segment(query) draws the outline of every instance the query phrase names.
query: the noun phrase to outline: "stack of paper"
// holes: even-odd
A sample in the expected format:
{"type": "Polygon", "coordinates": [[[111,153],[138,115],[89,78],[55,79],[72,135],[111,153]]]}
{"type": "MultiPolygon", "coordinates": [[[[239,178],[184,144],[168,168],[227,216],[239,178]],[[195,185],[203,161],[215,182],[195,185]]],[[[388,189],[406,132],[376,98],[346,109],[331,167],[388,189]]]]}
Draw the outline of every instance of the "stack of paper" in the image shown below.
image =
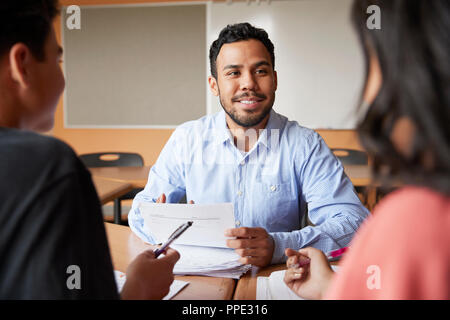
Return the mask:
{"type": "MultiPolygon", "coordinates": [[[[256,300],[306,300],[303,298],[298,296],[286,285],[284,281],[284,277],[286,270],[272,272],[269,277],[257,277],[257,287],[256,300]]],[[[338,271],[338,266],[332,266],[333,271],[338,271]]]]}
{"type": "Polygon", "coordinates": [[[249,265],[243,265],[238,261],[240,256],[235,253],[233,249],[181,245],[173,245],[172,247],[180,252],[180,259],[174,267],[174,274],[183,275],[200,275],[238,279],[252,267],[249,265]]]}
{"type": "MultiPolygon", "coordinates": [[[[169,300],[173,297],[187,285],[190,283],[188,282],[178,280],[174,280],[170,287],[169,292],[162,300],[169,300]]],[[[126,274],[120,271],[116,270],[114,271],[115,275],[115,278],[119,294],[121,292],[126,280],[126,274]]]]}
{"type": "Polygon", "coordinates": [[[234,250],[227,247],[224,230],[235,227],[233,207],[232,203],[208,204],[170,204],[142,203],[139,208],[144,219],[145,229],[154,239],[158,243],[164,243],[173,231],[188,221],[193,221],[193,225],[179,237],[171,247],[179,251],[181,257],[174,267],[174,274],[183,275],[200,275],[231,278],[239,279],[251,266],[242,264],[238,261],[240,257],[234,250]]]}

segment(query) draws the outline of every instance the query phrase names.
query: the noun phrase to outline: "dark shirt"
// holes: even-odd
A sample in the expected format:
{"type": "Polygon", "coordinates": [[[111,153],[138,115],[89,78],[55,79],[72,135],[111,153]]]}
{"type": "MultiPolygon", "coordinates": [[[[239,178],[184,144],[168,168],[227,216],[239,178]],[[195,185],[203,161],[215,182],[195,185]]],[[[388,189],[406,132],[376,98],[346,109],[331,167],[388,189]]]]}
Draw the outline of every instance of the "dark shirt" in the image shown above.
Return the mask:
{"type": "Polygon", "coordinates": [[[90,174],[69,146],[54,138],[12,129],[0,128],[0,299],[118,299],[118,295],[99,200],[92,182],[90,174]]]}

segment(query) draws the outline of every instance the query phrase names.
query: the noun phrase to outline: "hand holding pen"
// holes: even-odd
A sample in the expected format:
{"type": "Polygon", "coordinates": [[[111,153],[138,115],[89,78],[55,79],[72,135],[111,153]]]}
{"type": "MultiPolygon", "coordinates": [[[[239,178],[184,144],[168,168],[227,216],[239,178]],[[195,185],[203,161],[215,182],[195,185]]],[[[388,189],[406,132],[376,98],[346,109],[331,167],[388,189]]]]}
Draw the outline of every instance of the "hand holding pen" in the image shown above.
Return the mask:
{"type": "Polygon", "coordinates": [[[193,221],[187,221],[189,222],[183,224],[175,230],[164,244],[159,248],[154,251],[155,257],[156,258],[162,253],[163,253],[165,249],[183,233],[193,224],[193,221]]]}

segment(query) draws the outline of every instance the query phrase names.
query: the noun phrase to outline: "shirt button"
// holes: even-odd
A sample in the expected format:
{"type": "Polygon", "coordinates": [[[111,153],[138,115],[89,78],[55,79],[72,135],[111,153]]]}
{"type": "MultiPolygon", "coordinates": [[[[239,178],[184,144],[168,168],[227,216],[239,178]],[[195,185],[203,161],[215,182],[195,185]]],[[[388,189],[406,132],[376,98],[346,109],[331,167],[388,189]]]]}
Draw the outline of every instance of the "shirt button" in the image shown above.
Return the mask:
{"type": "Polygon", "coordinates": [[[242,160],[244,161],[240,161],[242,162],[240,163],[242,166],[245,165],[245,160],[242,160]]]}
{"type": "Polygon", "coordinates": [[[239,196],[243,195],[242,194],[242,191],[238,191],[237,194],[239,196]]]}
{"type": "Polygon", "coordinates": [[[276,189],[276,186],[272,185],[270,188],[270,189],[272,192],[276,191],[277,187],[276,189]]]}
{"type": "Polygon", "coordinates": [[[240,224],[241,224],[239,220],[238,219],[235,223],[236,226],[240,226],[240,224]]]}

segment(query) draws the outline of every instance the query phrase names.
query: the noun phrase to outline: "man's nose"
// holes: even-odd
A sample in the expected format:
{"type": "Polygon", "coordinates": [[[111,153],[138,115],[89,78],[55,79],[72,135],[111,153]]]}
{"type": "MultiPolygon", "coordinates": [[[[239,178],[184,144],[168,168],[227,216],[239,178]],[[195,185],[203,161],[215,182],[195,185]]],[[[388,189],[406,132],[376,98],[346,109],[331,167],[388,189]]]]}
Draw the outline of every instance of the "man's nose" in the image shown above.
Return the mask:
{"type": "Polygon", "coordinates": [[[254,74],[253,74],[250,72],[245,72],[247,73],[243,73],[241,77],[240,88],[243,91],[255,91],[257,87],[257,82],[255,81],[254,74]]]}

